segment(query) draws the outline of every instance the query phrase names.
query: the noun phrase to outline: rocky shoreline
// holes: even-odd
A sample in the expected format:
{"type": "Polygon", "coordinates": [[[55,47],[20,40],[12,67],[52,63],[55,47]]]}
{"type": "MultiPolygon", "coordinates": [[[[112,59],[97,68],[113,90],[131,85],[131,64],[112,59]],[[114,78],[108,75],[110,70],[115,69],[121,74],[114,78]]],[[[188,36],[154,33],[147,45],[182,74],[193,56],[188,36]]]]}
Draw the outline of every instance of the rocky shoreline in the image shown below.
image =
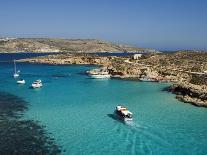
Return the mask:
{"type": "Polygon", "coordinates": [[[207,107],[207,86],[205,85],[200,85],[200,86],[187,83],[179,83],[172,85],[168,90],[175,94],[176,94],[176,98],[181,101],[184,102],[192,104],[196,106],[207,107]]]}
{"type": "Polygon", "coordinates": [[[107,69],[110,74],[113,78],[127,79],[131,79],[143,81],[168,82],[172,82],[173,84],[170,91],[176,94],[178,99],[184,102],[190,103],[197,106],[202,106],[207,107],[207,73],[206,75],[207,67],[207,53],[195,52],[176,52],[178,53],[166,54],[150,54],[144,55],[138,59],[135,59],[131,56],[120,57],[114,56],[99,56],[87,54],[64,54],[52,55],[34,58],[19,60],[22,62],[39,63],[43,63],[55,65],[68,64],[82,64],[99,65],[107,69]]]}

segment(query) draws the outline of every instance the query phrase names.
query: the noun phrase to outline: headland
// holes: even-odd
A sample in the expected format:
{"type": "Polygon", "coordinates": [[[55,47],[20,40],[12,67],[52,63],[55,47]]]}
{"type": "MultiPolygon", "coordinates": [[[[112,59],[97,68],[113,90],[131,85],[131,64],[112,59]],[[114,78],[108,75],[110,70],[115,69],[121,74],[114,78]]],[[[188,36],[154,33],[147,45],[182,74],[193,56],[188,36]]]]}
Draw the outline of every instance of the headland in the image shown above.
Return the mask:
{"type": "Polygon", "coordinates": [[[67,53],[55,55],[51,55],[33,58],[20,60],[22,62],[39,63],[43,63],[55,65],[68,64],[82,64],[99,65],[107,70],[111,74],[112,78],[129,79],[133,79],[143,81],[167,82],[171,82],[172,86],[166,89],[176,94],[178,99],[184,102],[190,103],[197,106],[202,106],[207,107],[207,53],[205,52],[181,51],[173,53],[156,53],[140,54],[136,54],[132,56],[98,56],[94,54],[82,54],[84,53],[75,54],[67,53]]]}

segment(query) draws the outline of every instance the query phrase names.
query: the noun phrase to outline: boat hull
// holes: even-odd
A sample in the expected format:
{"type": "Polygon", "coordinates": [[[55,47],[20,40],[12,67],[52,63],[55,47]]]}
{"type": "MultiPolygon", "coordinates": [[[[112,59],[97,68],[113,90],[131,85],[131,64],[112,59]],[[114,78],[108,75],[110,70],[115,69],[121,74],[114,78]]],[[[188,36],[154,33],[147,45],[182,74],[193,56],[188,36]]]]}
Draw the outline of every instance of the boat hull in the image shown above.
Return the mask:
{"type": "Polygon", "coordinates": [[[17,84],[25,84],[25,81],[17,81],[17,84]]]}
{"type": "Polygon", "coordinates": [[[19,74],[15,74],[17,73],[13,74],[14,79],[15,78],[19,77],[19,74]]]}
{"type": "Polygon", "coordinates": [[[91,74],[89,75],[93,78],[100,79],[105,79],[110,78],[110,75],[95,75],[91,74]]]}
{"type": "Polygon", "coordinates": [[[38,88],[42,87],[42,84],[32,84],[31,87],[34,88],[38,88]]]}
{"type": "Polygon", "coordinates": [[[118,114],[120,113],[115,110],[114,112],[114,116],[125,122],[128,121],[132,121],[133,119],[134,118],[123,117],[125,116],[118,114]]]}

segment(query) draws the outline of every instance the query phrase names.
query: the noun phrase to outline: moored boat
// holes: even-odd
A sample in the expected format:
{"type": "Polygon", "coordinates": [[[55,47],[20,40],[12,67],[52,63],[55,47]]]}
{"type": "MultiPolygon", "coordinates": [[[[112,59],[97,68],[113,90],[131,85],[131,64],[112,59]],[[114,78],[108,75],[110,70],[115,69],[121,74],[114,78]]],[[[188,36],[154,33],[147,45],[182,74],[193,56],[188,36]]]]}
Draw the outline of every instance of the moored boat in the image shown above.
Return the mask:
{"type": "Polygon", "coordinates": [[[93,78],[110,78],[111,77],[109,73],[108,75],[108,72],[99,72],[101,73],[91,74],[89,75],[93,78]]]}
{"type": "Polygon", "coordinates": [[[132,116],[132,112],[129,111],[126,107],[122,106],[118,105],[120,106],[117,106],[114,112],[114,114],[124,121],[132,121],[133,120],[132,116]]]}
{"type": "Polygon", "coordinates": [[[110,78],[111,76],[107,70],[105,69],[95,69],[87,72],[89,75],[90,76],[93,78],[101,79],[104,78],[102,79],[106,78],[110,78]]]}
{"type": "Polygon", "coordinates": [[[33,82],[31,86],[33,88],[38,88],[42,87],[42,83],[41,80],[37,80],[33,82]]]}
{"type": "Polygon", "coordinates": [[[15,78],[19,77],[19,74],[15,73],[13,75],[14,79],[15,78]]]}
{"type": "Polygon", "coordinates": [[[16,60],[14,60],[14,72],[13,77],[15,78],[19,77],[19,75],[20,71],[16,71],[16,60]]]}
{"type": "Polygon", "coordinates": [[[23,79],[19,80],[18,79],[17,84],[25,84],[25,80],[23,79]]]}

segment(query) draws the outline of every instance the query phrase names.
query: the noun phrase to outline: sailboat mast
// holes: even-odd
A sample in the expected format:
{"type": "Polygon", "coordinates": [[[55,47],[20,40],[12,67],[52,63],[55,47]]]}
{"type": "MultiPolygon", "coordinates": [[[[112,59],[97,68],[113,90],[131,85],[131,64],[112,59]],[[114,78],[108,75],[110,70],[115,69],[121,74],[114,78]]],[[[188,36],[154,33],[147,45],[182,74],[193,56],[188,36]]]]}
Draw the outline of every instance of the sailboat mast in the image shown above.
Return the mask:
{"type": "Polygon", "coordinates": [[[14,70],[16,74],[16,64],[14,59],[14,70]]]}

